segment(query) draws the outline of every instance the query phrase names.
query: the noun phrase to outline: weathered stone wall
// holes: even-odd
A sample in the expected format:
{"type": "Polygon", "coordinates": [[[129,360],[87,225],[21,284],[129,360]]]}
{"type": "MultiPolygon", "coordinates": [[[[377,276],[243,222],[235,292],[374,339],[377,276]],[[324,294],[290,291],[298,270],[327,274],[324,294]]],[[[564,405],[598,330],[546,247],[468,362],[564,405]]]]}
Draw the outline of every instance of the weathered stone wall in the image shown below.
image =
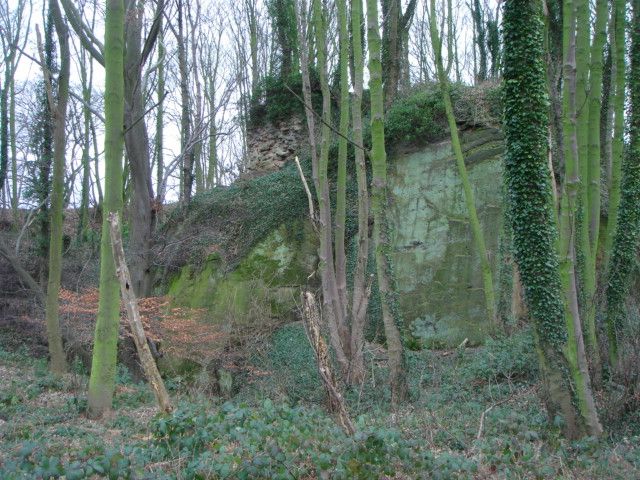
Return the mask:
{"type": "Polygon", "coordinates": [[[278,170],[288,161],[293,160],[296,155],[300,155],[300,148],[307,143],[306,124],[302,116],[294,115],[288,119],[274,124],[270,122],[248,131],[247,145],[248,149],[247,167],[244,177],[249,178],[278,170]]]}

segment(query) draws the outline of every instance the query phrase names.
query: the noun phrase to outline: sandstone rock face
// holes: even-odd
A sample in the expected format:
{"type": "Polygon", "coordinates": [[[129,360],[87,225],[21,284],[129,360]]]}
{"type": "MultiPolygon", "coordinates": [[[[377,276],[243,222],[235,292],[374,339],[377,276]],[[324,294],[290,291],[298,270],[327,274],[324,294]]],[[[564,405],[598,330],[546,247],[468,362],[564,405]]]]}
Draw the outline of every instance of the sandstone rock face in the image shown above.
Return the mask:
{"type": "MultiPolygon", "coordinates": [[[[432,347],[455,347],[467,337],[472,344],[482,342],[491,328],[486,315],[479,257],[468,222],[464,196],[450,142],[446,140],[407,151],[391,151],[389,156],[390,220],[393,264],[401,311],[407,328],[416,333],[432,347]]],[[[255,324],[270,318],[292,318],[299,289],[317,267],[317,237],[304,218],[292,218],[278,226],[230,271],[225,271],[214,257],[200,271],[186,264],[171,283],[169,292],[176,304],[206,309],[208,321],[224,325],[231,318],[242,324],[255,324]]],[[[497,290],[498,247],[503,218],[502,195],[502,167],[503,139],[498,129],[475,128],[462,133],[463,149],[490,260],[494,267],[494,282],[497,290]]],[[[268,159],[254,162],[250,170],[256,176],[275,170],[295,155],[305,140],[295,140],[296,135],[304,136],[303,123],[296,121],[284,128],[264,127],[261,135],[274,137],[259,143],[254,135],[254,153],[268,159]]],[[[370,314],[376,315],[373,306],[370,314]]]]}
{"type": "Polygon", "coordinates": [[[307,142],[306,124],[302,116],[296,115],[288,119],[274,124],[270,123],[251,129],[248,133],[247,143],[248,151],[247,166],[243,178],[251,178],[278,170],[287,162],[293,160],[296,155],[300,156],[300,150],[307,142]]]}
{"type": "MultiPolygon", "coordinates": [[[[451,149],[451,144],[448,140],[407,153],[395,154],[392,159],[390,175],[390,208],[389,217],[392,234],[392,255],[401,311],[408,328],[418,329],[435,346],[456,346],[467,337],[472,343],[481,342],[489,331],[490,323],[486,315],[480,261],[469,224],[463,189],[451,149]]],[[[503,217],[502,182],[502,155],[504,147],[500,131],[488,129],[478,129],[463,134],[462,139],[466,163],[487,248],[494,272],[494,287],[498,289],[497,274],[499,257],[498,247],[503,217]]]]}

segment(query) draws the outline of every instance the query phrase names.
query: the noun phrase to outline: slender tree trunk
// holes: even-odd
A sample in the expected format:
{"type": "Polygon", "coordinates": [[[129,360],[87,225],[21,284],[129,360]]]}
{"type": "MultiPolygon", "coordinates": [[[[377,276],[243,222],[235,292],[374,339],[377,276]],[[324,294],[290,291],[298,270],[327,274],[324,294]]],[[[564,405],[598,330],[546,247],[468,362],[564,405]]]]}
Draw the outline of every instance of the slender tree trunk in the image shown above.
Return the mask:
{"type": "Polygon", "coordinates": [[[60,71],[57,82],[57,97],[54,101],[53,88],[49,72],[45,73],[45,81],[54,123],[54,151],[50,217],[51,233],[49,247],[49,261],[46,306],[46,321],[49,346],[51,371],[55,374],[61,374],[66,372],[67,366],[62,340],[59,319],[59,294],[62,270],[63,224],[64,181],[66,142],[66,115],[69,92],[70,58],[68,33],[57,0],[50,0],[49,4],[55,26],[60,47],[61,61],[60,71]]]}
{"type": "Polygon", "coordinates": [[[158,37],[158,58],[157,81],[157,102],[158,104],[156,116],[155,142],[156,178],[156,210],[160,212],[159,207],[164,203],[164,111],[165,83],[165,58],[166,54],[164,41],[163,20],[163,16],[161,16],[160,21],[158,37]]]}
{"type": "Polygon", "coordinates": [[[125,259],[118,213],[109,213],[110,234],[116,271],[119,280],[122,297],[126,307],[128,320],[141,364],[146,377],[156,397],[161,412],[170,412],[173,408],[169,396],[150,349],[143,326],[136,297],[131,288],[132,280],[125,259]]]}
{"type": "Polygon", "coordinates": [[[193,151],[191,145],[191,121],[187,58],[186,53],[186,37],[184,34],[184,24],[183,17],[184,13],[183,0],[178,0],[178,30],[177,34],[178,50],[178,60],[180,80],[181,108],[181,143],[182,165],[180,200],[185,204],[189,204],[191,200],[193,183],[193,170],[194,164],[193,151]]]}
{"type": "Polygon", "coordinates": [[[19,215],[18,209],[19,205],[18,176],[17,159],[16,124],[15,81],[11,83],[10,89],[9,110],[9,130],[11,154],[12,186],[12,204],[13,218],[16,223],[19,215]]]}
{"type": "Polygon", "coordinates": [[[87,240],[89,227],[89,209],[90,169],[91,131],[90,127],[91,123],[91,113],[88,106],[91,102],[92,79],[93,75],[91,63],[87,62],[84,50],[81,54],[80,64],[83,99],[86,105],[83,108],[83,113],[84,127],[83,132],[82,171],[82,189],[81,194],[80,217],[77,234],[80,241],[82,242],[87,240]]]}
{"type": "Polygon", "coordinates": [[[312,179],[317,193],[319,191],[318,182],[318,157],[316,137],[315,132],[316,130],[314,112],[310,109],[312,102],[310,80],[310,69],[308,51],[312,51],[311,47],[306,48],[308,38],[311,27],[307,21],[307,17],[308,13],[306,0],[300,0],[300,5],[295,1],[296,13],[298,21],[298,39],[301,51],[301,72],[303,88],[303,99],[306,105],[305,112],[309,134],[309,143],[312,167],[312,179]]]}
{"type": "Polygon", "coordinates": [[[383,320],[388,350],[392,403],[396,405],[405,399],[408,391],[407,387],[403,347],[400,334],[398,312],[391,277],[391,268],[389,256],[388,226],[386,220],[387,194],[387,169],[384,139],[384,105],[382,83],[382,72],[380,42],[378,23],[377,0],[367,0],[367,12],[371,106],[371,132],[372,148],[371,152],[372,174],[372,188],[371,207],[374,219],[373,235],[378,283],[381,300],[383,320]]]}
{"type": "Polygon", "coordinates": [[[369,300],[367,270],[369,251],[369,198],[365,160],[362,125],[362,97],[364,64],[362,42],[362,29],[363,15],[362,0],[351,0],[351,28],[353,40],[353,88],[352,123],[355,161],[358,190],[358,222],[356,267],[354,271],[351,313],[351,359],[349,381],[354,384],[361,384],[365,378],[364,355],[364,330],[367,319],[367,309],[369,300]]]}
{"type": "Polygon", "coordinates": [[[104,202],[104,198],[102,186],[100,179],[99,166],[99,158],[100,158],[98,146],[98,139],[94,120],[92,115],[91,118],[91,134],[93,146],[94,169],[94,173],[96,181],[96,187],[98,195],[97,210],[101,209],[104,202]]]}
{"type": "Polygon", "coordinates": [[[435,0],[431,0],[430,31],[432,44],[434,49],[437,74],[444,103],[452,142],[452,147],[456,160],[458,170],[463,186],[467,210],[476,247],[480,258],[485,299],[485,308],[490,322],[495,326],[497,325],[496,304],[496,299],[493,280],[493,274],[490,265],[484,237],[477,213],[474,196],[466,168],[449,91],[449,81],[443,66],[441,50],[441,41],[437,28],[436,5],[435,0]]]}
{"type": "MultiPolygon", "coordinates": [[[[578,39],[579,29],[575,29],[581,7],[572,0],[565,0],[563,11],[563,40],[564,70],[563,91],[563,123],[565,178],[561,203],[559,252],[561,260],[561,279],[565,294],[565,318],[568,336],[565,352],[574,384],[577,408],[581,418],[576,424],[577,431],[583,430],[582,434],[598,436],[602,433],[592,393],[578,298],[577,266],[576,242],[578,238],[575,233],[577,224],[575,212],[584,212],[588,205],[584,194],[586,190],[580,180],[580,176],[584,171],[582,160],[587,161],[586,157],[580,157],[580,121],[578,117],[578,98],[586,99],[586,96],[578,95],[578,88],[584,88],[584,84],[578,81],[579,66],[578,55],[578,39]]],[[[582,253],[587,261],[590,257],[590,243],[586,242],[582,253]]],[[[581,236],[585,233],[588,241],[588,223],[581,223],[581,236]]],[[[584,289],[588,291],[586,278],[584,289]]]]}
{"type": "Polygon", "coordinates": [[[597,258],[599,237],[600,221],[601,157],[600,131],[603,71],[603,52],[606,39],[606,31],[608,15],[608,5],[607,0],[597,0],[596,7],[596,15],[594,39],[591,47],[590,80],[590,88],[588,98],[588,156],[579,161],[587,162],[588,176],[581,181],[587,183],[587,203],[582,206],[587,215],[588,223],[583,223],[582,228],[586,229],[587,239],[589,243],[588,257],[585,254],[584,283],[585,293],[584,297],[583,314],[585,329],[585,346],[596,384],[600,384],[601,372],[601,364],[596,332],[596,302],[597,258]]]}
{"type": "Polygon", "coordinates": [[[155,222],[155,212],[151,204],[153,197],[152,176],[149,155],[149,142],[145,119],[144,94],[142,84],[142,57],[141,53],[142,13],[141,7],[136,0],[127,0],[127,13],[125,17],[125,47],[124,72],[125,110],[124,118],[125,132],[124,139],[131,181],[132,193],[129,207],[130,227],[130,249],[133,287],[135,295],[141,297],[149,296],[151,290],[151,239],[155,222]]]}
{"type": "MultiPolygon", "coordinates": [[[[104,212],[120,212],[122,208],[122,158],[124,142],[122,123],[124,116],[124,31],[125,10],[124,0],[107,0],[105,19],[105,187],[104,212]]],[[[101,260],[99,294],[99,302],[88,396],[88,414],[94,418],[98,418],[111,409],[115,381],[120,304],[119,297],[119,283],[116,275],[112,248],[109,231],[108,215],[104,214],[103,219],[101,245],[101,260]]]]}
{"type": "Polygon", "coordinates": [[[617,369],[620,358],[620,345],[623,334],[622,330],[625,314],[625,303],[630,284],[630,277],[635,261],[640,233],[640,0],[632,0],[632,19],[630,32],[631,38],[629,82],[628,89],[630,95],[628,115],[628,129],[629,147],[623,161],[620,205],[618,211],[618,217],[608,273],[606,296],[607,303],[606,320],[610,364],[613,369],[617,369]]]}
{"type": "Polygon", "coordinates": [[[216,106],[215,85],[212,77],[210,81],[208,98],[209,100],[209,110],[210,114],[209,125],[209,140],[208,157],[207,182],[207,188],[213,188],[216,184],[216,180],[218,176],[217,131],[216,118],[215,119],[216,106]]]}
{"type": "Polygon", "coordinates": [[[343,375],[347,374],[349,366],[348,360],[349,356],[348,350],[350,346],[349,333],[346,323],[346,306],[343,302],[339,292],[334,261],[331,208],[328,175],[328,167],[331,131],[331,96],[329,88],[327,71],[325,19],[321,0],[313,0],[313,15],[316,38],[318,62],[317,63],[323,100],[323,104],[320,152],[317,171],[318,176],[317,191],[319,210],[319,221],[320,249],[319,254],[321,277],[323,285],[323,299],[326,305],[330,305],[329,327],[332,346],[334,350],[343,375]]]}
{"type": "Polygon", "coordinates": [[[614,236],[617,230],[618,214],[621,192],[620,188],[624,141],[625,79],[625,40],[626,18],[626,0],[615,0],[614,7],[614,29],[612,47],[613,64],[612,68],[615,72],[614,85],[614,95],[612,103],[612,107],[614,114],[614,130],[612,142],[612,159],[611,172],[608,183],[608,194],[609,200],[607,225],[604,252],[603,269],[608,276],[609,260],[613,247],[614,236]]]}
{"type": "Polygon", "coordinates": [[[484,82],[487,78],[487,59],[486,36],[486,32],[482,8],[479,0],[474,0],[472,11],[474,20],[475,34],[475,43],[477,47],[478,55],[478,71],[476,79],[476,83],[484,82]]]}
{"type": "Polygon", "coordinates": [[[337,287],[340,303],[345,306],[345,319],[348,315],[346,311],[347,301],[346,259],[345,248],[346,200],[347,166],[347,142],[349,126],[349,86],[348,75],[349,53],[349,38],[347,22],[346,0],[337,0],[339,31],[339,56],[340,78],[340,119],[339,128],[340,136],[338,140],[338,163],[335,223],[335,267],[337,287]]]}
{"type": "Polygon", "coordinates": [[[0,191],[4,191],[9,161],[9,123],[8,100],[10,85],[12,81],[11,70],[10,66],[7,65],[8,59],[6,56],[4,60],[5,65],[4,80],[0,94],[0,191]]]}
{"type": "Polygon", "coordinates": [[[259,71],[258,48],[258,28],[256,14],[256,5],[255,0],[245,0],[245,6],[247,10],[247,18],[249,26],[249,38],[251,61],[251,85],[253,94],[252,95],[252,99],[255,93],[259,83],[259,71]]]}

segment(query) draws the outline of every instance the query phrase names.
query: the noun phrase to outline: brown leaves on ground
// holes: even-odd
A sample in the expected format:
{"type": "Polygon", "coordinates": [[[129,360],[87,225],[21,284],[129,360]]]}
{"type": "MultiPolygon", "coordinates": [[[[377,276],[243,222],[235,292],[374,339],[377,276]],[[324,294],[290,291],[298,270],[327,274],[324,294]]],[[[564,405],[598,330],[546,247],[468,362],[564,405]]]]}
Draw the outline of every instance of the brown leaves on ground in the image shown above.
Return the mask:
{"type": "MultiPolygon", "coordinates": [[[[217,356],[228,342],[228,335],[217,325],[204,321],[205,309],[170,306],[170,297],[163,296],[138,299],[138,305],[146,336],[157,344],[161,344],[163,352],[179,358],[187,358],[200,363],[205,359],[217,356]]],[[[99,291],[95,287],[78,292],[62,289],[59,296],[60,302],[60,311],[68,321],[67,327],[78,333],[79,330],[87,330],[92,333],[98,311],[99,291]]],[[[124,305],[121,305],[121,324],[120,337],[131,336],[124,305]]]]}

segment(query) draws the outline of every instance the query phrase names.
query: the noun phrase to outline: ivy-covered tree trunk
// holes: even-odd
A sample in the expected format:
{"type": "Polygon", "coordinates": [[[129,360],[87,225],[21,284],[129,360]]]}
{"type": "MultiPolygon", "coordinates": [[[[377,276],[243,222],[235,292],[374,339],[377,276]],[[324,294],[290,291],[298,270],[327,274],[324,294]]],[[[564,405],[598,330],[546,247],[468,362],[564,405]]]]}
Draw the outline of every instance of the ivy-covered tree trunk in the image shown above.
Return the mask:
{"type": "MultiPolygon", "coordinates": [[[[47,269],[50,235],[50,217],[49,213],[51,185],[51,172],[53,161],[53,125],[51,108],[47,96],[46,86],[44,82],[38,87],[37,96],[39,108],[36,118],[31,140],[35,148],[37,168],[34,177],[30,181],[28,195],[35,200],[40,207],[36,216],[35,254],[37,258],[38,272],[38,280],[42,286],[47,282],[47,269]]],[[[47,7],[47,16],[44,27],[43,63],[46,69],[52,76],[57,72],[56,59],[56,52],[54,40],[54,23],[51,9],[47,7]]]]}
{"type": "Polygon", "coordinates": [[[403,347],[400,334],[398,312],[393,286],[389,250],[388,226],[386,219],[387,195],[387,170],[384,127],[384,106],[382,82],[382,73],[377,0],[367,0],[367,21],[368,29],[370,89],[371,103],[371,136],[372,146],[371,153],[372,177],[371,208],[374,220],[373,235],[378,283],[381,300],[383,322],[388,349],[390,382],[393,404],[397,404],[407,397],[407,387],[403,347]]]}
{"type": "Polygon", "coordinates": [[[568,438],[578,438],[588,434],[599,435],[599,424],[591,425],[581,410],[581,397],[591,393],[584,391],[584,385],[576,382],[572,358],[575,354],[570,347],[574,331],[567,329],[558,255],[556,247],[558,236],[553,209],[551,181],[547,153],[547,138],[548,120],[546,83],[544,63],[542,4],[531,0],[507,0],[504,5],[503,27],[504,49],[504,123],[506,143],[505,172],[513,232],[514,255],[520,272],[530,316],[535,323],[536,338],[544,381],[546,405],[551,418],[560,415],[564,418],[563,431],[568,438]]]}
{"type": "Polygon", "coordinates": [[[119,283],[116,274],[109,230],[108,213],[122,211],[122,160],[124,141],[122,123],[124,116],[124,33],[125,10],[124,0],[107,0],[105,16],[105,43],[104,47],[105,69],[105,182],[103,222],[102,227],[99,302],[88,396],[88,414],[94,418],[99,418],[111,408],[115,381],[120,305],[119,283]]]}
{"type": "Polygon", "coordinates": [[[268,12],[271,17],[272,26],[280,56],[278,67],[278,73],[282,78],[286,78],[298,70],[299,64],[299,51],[296,33],[294,0],[268,0],[267,3],[268,12]]]}
{"type": "Polygon", "coordinates": [[[8,97],[11,81],[12,83],[11,70],[6,64],[10,58],[5,57],[4,61],[5,65],[4,80],[0,92],[0,196],[4,191],[9,162],[9,120],[8,97]]]}
{"type": "Polygon", "coordinates": [[[454,153],[459,174],[462,182],[467,210],[474,240],[480,259],[485,299],[485,308],[490,322],[495,325],[497,321],[496,310],[496,299],[494,287],[493,276],[482,229],[478,216],[471,184],[469,180],[458,132],[456,121],[449,91],[449,80],[443,65],[440,36],[438,32],[435,0],[430,0],[430,34],[434,52],[438,80],[445,108],[454,153]]]}
{"type": "Polygon", "coordinates": [[[620,202],[620,189],[624,141],[624,120],[626,75],[625,54],[626,7],[626,0],[615,0],[614,7],[614,30],[611,50],[613,59],[612,68],[615,72],[614,81],[614,92],[612,102],[614,118],[613,136],[611,150],[611,173],[608,180],[608,201],[607,222],[603,266],[606,276],[609,271],[609,261],[613,247],[614,236],[617,230],[618,210],[620,202]]]}
{"type": "Polygon", "coordinates": [[[369,251],[369,196],[365,161],[362,124],[362,99],[364,66],[362,40],[362,0],[351,0],[351,25],[353,53],[353,78],[352,123],[355,163],[358,188],[358,218],[357,251],[356,265],[354,270],[351,312],[351,359],[349,377],[350,382],[354,384],[361,384],[365,378],[364,355],[364,329],[366,324],[368,301],[367,270],[369,251]]]}
{"type": "Polygon", "coordinates": [[[49,347],[51,371],[55,374],[65,373],[67,369],[67,364],[63,348],[59,317],[59,294],[62,270],[63,223],[64,183],[66,144],[66,115],[69,92],[70,58],[68,33],[57,0],[50,0],[49,5],[60,45],[61,63],[57,84],[57,94],[54,99],[53,88],[49,73],[45,70],[45,81],[54,123],[54,151],[52,189],[51,194],[49,260],[48,279],[46,303],[46,322],[49,347]]]}
{"type": "Polygon", "coordinates": [[[629,146],[623,161],[622,173],[621,198],[618,213],[618,218],[609,267],[606,295],[607,306],[606,321],[609,346],[609,362],[612,368],[617,368],[620,355],[620,340],[623,334],[622,330],[625,313],[625,304],[630,282],[630,275],[635,261],[640,233],[640,0],[632,0],[631,40],[629,82],[629,90],[628,130],[629,146]]]}

